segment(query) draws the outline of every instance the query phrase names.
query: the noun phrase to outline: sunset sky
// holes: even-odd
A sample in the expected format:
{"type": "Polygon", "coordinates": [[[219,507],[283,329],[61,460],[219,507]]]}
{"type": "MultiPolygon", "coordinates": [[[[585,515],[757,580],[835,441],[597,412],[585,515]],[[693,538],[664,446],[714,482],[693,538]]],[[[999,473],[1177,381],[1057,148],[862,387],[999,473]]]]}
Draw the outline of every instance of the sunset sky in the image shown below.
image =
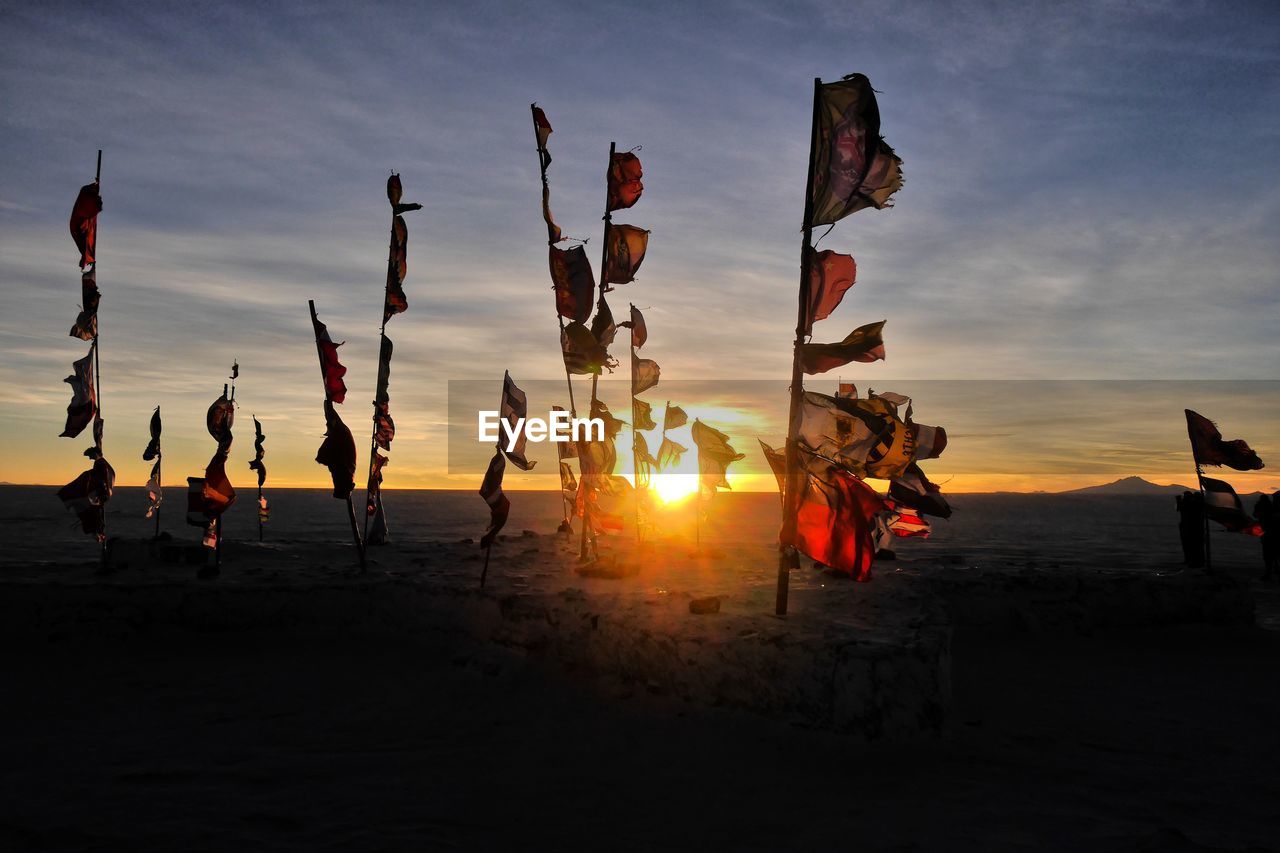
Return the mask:
{"type": "MultiPolygon", "coordinates": [[[[1240,491],[1280,485],[1280,385],[1274,381],[1280,362],[1280,6],[1273,3],[508,3],[38,4],[0,3],[0,481],[62,484],[83,469],[87,436],[61,440],[71,364],[87,347],[67,335],[81,296],[67,213],[104,148],[99,245],[105,448],[122,485],[142,485],[149,414],[162,405],[167,482],[200,474],[214,448],[203,418],[235,359],[241,364],[232,481],[249,486],[253,413],[265,424],[269,486],[324,486],[328,473],[312,461],[325,425],[306,299],[314,298],[349,370],[343,418],[357,436],[363,476],[387,250],[386,176],[394,169],[422,211],[409,214],[408,312],[392,319],[391,406],[398,428],[386,487],[477,487],[483,471],[447,473],[448,380],[556,380],[561,374],[529,105],[537,100],[552,121],[552,208],[566,235],[585,238],[597,266],[608,143],[641,150],[645,195],[616,219],[653,230],[639,279],[610,296],[618,316],[630,301],[647,310],[650,356],[662,364],[662,385],[646,395],[658,408],[680,381],[776,381],[777,392],[715,405],[744,460],[740,488],[771,488],[754,438],[780,439],[793,332],[813,78],[865,72],[879,93],[884,135],[903,158],[906,183],[891,211],[863,211],[837,224],[820,246],[855,255],[860,279],[814,340],[840,340],[853,327],[884,318],[888,361],[843,372],[861,387],[915,393],[918,419],[950,427],[952,447],[927,470],[954,490],[1069,488],[1136,473],[1162,482],[1190,480],[1181,409],[1195,407],[1253,445],[1270,469],[1229,476],[1240,491]],[[1166,380],[1118,385],[990,380],[1166,380]]],[[[547,487],[544,478],[508,473],[508,488],[547,487]]],[[[565,401],[530,395],[535,411],[565,401]]],[[[834,372],[810,386],[833,391],[834,372]]]]}

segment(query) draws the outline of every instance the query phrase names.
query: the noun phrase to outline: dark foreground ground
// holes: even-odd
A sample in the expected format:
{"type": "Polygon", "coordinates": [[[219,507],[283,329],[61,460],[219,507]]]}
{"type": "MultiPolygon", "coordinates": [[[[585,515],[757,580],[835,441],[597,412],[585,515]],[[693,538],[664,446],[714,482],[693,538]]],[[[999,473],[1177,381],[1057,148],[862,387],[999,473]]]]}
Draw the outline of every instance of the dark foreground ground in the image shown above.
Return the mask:
{"type": "Polygon", "coordinates": [[[7,648],[0,652],[0,849],[183,850],[387,849],[994,850],[1280,850],[1280,632],[1193,627],[1075,636],[957,637],[954,648],[955,707],[947,735],[910,744],[864,746],[836,733],[803,729],[741,714],[683,713],[657,698],[616,688],[591,689],[493,650],[430,647],[394,636],[347,639],[185,633],[7,648]]]}

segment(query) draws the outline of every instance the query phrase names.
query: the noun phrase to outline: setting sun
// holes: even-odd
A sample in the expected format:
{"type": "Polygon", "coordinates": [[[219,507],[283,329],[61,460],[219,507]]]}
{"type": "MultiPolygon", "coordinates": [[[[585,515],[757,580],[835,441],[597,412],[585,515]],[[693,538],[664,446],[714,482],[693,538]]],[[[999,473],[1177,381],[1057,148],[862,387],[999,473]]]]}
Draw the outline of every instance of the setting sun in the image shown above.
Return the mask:
{"type": "Polygon", "coordinates": [[[692,474],[658,474],[652,477],[652,486],[659,500],[665,504],[674,504],[682,502],[694,495],[697,491],[698,483],[696,475],[692,474]]]}

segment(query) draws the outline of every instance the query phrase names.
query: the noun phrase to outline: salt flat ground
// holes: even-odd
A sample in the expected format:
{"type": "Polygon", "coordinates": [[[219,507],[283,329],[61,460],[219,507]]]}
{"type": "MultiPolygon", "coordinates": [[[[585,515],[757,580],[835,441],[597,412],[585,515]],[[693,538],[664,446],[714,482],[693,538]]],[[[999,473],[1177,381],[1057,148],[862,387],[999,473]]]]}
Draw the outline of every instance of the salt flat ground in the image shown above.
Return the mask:
{"type": "Polygon", "coordinates": [[[396,637],[332,638],[193,634],[0,650],[6,698],[0,709],[0,845],[11,850],[443,849],[522,848],[540,849],[1189,850],[1275,849],[1280,836],[1279,634],[1198,627],[1107,633],[1086,637],[957,638],[954,657],[955,714],[943,735],[908,744],[860,746],[843,736],[728,712],[685,713],[646,695],[590,689],[490,650],[434,647],[396,637]]]}
{"type": "MultiPolygon", "coordinates": [[[[1180,627],[1075,633],[957,634],[953,647],[954,706],[944,733],[906,743],[862,745],[842,735],[740,713],[690,710],[639,688],[580,681],[496,648],[399,636],[157,631],[12,642],[0,650],[0,847],[7,849],[577,849],[1140,850],[1280,850],[1280,634],[1261,628],[1180,627]]],[[[1175,568],[1177,545],[1167,501],[1121,502],[975,497],[956,500],[962,512],[929,543],[908,543],[924,572],[930,559],[1042,569],[1106,563],[1161,572],[1175,568]]],[[[23,490],[0,490],[4,564],[59,575],[92,566],[84,542],[23,490]]],[[[484,504],[469,495],[402,498],[391,507],[402,542],[478,534],[484,504]]],[[[767,544],[776,497],[740,496],[721,502],[704,532],[712,542],[767,544]]],[[[280,540],[341,539],[340,503],[305,494],[280,506],[269,533],[280,540]]],[[[518,495],[510,529],[549,532],[557,518],[553,499],[518,495]]],[[[1256,542],[1215,536],[1220,562],[1242,578],[1255,574],[1256,542]]],[[[127,492],[122,492],[112,529],[134,524],[127,492]]],[[[232,536],[253,532],[239,515],[232,536]]],[[[1257,587],[1264,603],[1275,603],[1273,589],[1257,587]]],[[[514,553],[518,538],[498,546],[514,553]]]]}

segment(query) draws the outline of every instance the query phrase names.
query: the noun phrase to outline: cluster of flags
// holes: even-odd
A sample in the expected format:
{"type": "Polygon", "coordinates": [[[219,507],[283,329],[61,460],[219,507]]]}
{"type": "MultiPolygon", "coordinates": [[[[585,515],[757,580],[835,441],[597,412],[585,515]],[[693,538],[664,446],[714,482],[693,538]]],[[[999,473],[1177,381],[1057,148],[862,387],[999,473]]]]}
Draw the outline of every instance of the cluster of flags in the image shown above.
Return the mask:
{"type": "MultiPolygon", "coordinates": [[[[622,495],[631,485],[615,474],[617,458],[616,439],[626,422],[614,416],[596,394],[598,377],[619,364],[609,352],[621,327],[629,330],[632,447],[637,537],[641,536],[654,472],[677,465],[686,448],[667,436],[667,432],[689,422],[683,409],[666,404],[661,442],[655,455],[642,432],[657,428],[652,405],[640,396],[658,385],[662,373],[658,362],[640,355],[649,338],[643,311],[631,303],[627,320],[617,323],[605,296],[617,285],[633,283],[645,258],[650,232],[636,225],[613,222],[613,213],[633,207],[644,196],[643,167],[635,152],[619,152],[611,144],[606,180],[606,203],[601,268],[598,284],[581,242],[564,248],[567,239],[551,214],[547,170],[552,160],[546,144],[553,130],[543,110],[535,104],[531,106],[542,181],[542,214],[547,229],[549,261],[571,409],[574,416],[572,375],[592,376],[590,416],[605,422],[604,439],[560,446],[559,470],[565,503],[583,520],[581,555],[586,559],[589,542],[599,531],[622,528],[620,517],[602,510],[600,497],[622,495]],[[576,481],[569,460],[577,457],[581,476],[576,481]]],[[[695,443],[699,445],[700,495],[728,485],[723,472],[729,463],[742,457],[730,447],[723,434],[703,424],[695,424],[695,443]]],[[[569,527],[568,512],[563,527],[569,527]]]]}
{"type": "MultiPolygon", "coordinates": [[[[863,399],[853,384],[840,382],[835,396],[804,390],[803,375],[819,375],[851,363],[869,363],[885,359],[884,320],[859,326],[835,343],[813,343],[814,324],[830,317],[857,279],[857,264],[851,255],[812,248],[812,228],[832,224],[865,208],[884,209],[903,182],[901,160],[881,137],[878,101],[867,77],[855,74],[833,83],[816,82],[797,323],[787,447],[780,451],[760,442],[782,494],[784,520],[779,543],[858,580],[868,580],[875,553],[895,537],[928,536],[930,529],[924,514],[947,518],[952,512],[937,486],[930,482],[918,463],[942,454],[947,441],[945,429],[914,422],[911,399],[899,394],[869,392],[863,399]],[[865,482],[869,478],[889,480],[889,494],[881,495],[865,482]]],[[[777,611],[785,614],[787,581],[792,557],[785,551],[780,560],[777,611]]]]}
{"type": "Polygon", "coordinates": [[[1202,467],[1206,465],[1223,466],[1242,471],[1259,470],[1264,467],[1263,462],[1243,439],[1224,440],[1217,426],[1209,419],[1187,408],[1185,412],[1189,437],[1201,490],[1204,496],[1204,511],[1207,519],[1215,521],[1228,531],[1260,536],[1263,532],[1260,523],[1245,511],[1242,501],[1229,483],[1203,475],[1202,467]]]}
{"type": "Polygon", "coordinates": [[[72,396],[61,437],[76,438],[92,424],[92,445],[83,452],[91,461],[91,467],[57,491],[58,497],[77,517],[83,532],[92,536],[105,547],[106,537],[105,508],[114,491],[115,472],[103,454],[103,421],[101,416],[98,313],[100,294],[97,285],[97,219],[103,208],[99,182],[101,158],[99,151],[99,177],[80,189],[70,214],[69,229],[79,254],[82,292],[81,309],[70,331],[70,336],[90,343],[88,353],[72,363],[72,374],[64,380],[71,386],[72,396]]]}
{"type": "Polygon", "coordinates": [[[391,458],[380,451],[389,452],[395,433],[395,426],[389,410],[389,379],[393,345],[386,333],[386,324],[392,316],[407,311],[408,301],[403,287],[407,271],[407,226],[402,214],[421,209],[422,204],[402,202],[403,190],[399,174],[392,174],[387,181],[386,191],[392,214],[388,263],[380,340],[379,355],[373,416],[373,428],[367,484],[364,539],[367,544],[382,544],[387,541],[388,529],[381,491],[383,479],[382,471],[391,458]]]}
{"type": "MultiPolygon", "coordinates": [[[[204,529],[203,543],[208,547],[216,549],[221,539],[221,516],[236,500],[236,492],[226,473],[225,466],[233,440],[233,429],[235,411],[234,384],[224,387],[222,394],[210,405],[206,415],[206,429],[217,444],[202,478],[188,478],[187,523],[204,529]]],[[[233,371],[233,376],[238,375],[238,366],[233,371]]]]}

